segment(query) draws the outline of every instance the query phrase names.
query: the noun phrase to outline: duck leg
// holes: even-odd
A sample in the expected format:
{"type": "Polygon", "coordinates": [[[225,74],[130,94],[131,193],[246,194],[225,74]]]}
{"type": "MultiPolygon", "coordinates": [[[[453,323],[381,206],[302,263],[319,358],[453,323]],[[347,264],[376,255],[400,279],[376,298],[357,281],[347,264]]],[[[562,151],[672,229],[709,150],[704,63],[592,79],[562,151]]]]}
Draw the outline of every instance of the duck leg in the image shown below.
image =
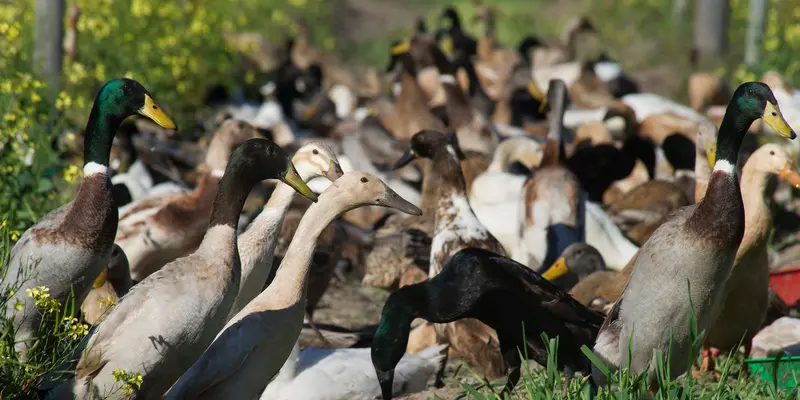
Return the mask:
{"type": "Polygon", "coordinates": [[[305,318],[309,325],[314,331],[320,339],[325,346],[325,347],[330,348],[334,348],[331,344],[316,326],[308,313],[306,311],[305,316],[305,318]]]}
{"type": "Polygon", "coordinates": [[[521,373],[520,369],[521,367],[521,361],[519,357],[519,352],[516,347],[514,347],[503,352],[503,356],[508,373],[507,382],[499,396],[503,399],[505,394],[511,394],[514,388],[520,379],[521,373]]]}

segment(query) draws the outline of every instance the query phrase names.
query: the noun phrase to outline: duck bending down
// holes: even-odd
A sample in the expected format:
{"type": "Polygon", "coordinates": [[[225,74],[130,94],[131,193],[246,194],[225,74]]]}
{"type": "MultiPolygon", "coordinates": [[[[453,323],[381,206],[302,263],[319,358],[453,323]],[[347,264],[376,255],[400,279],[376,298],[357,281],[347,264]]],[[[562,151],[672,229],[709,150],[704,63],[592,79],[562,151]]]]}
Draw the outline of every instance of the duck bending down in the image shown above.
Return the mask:
{"type": "Polygon", "coordinates": [[[579,348],[593,342],[602,322],[602,315],[588,309],[536,273],[515,261],[483,249],[468,248],[457,252],[439,274],[427,281],[399,288],[388,298],[383,308],[381,320],[372,343],[372,360],[385,400],[391,399],[395,367],[405,353],[412,319],[422,318],[432,322],[445,323],[466,318],[475,318],[493,328],[497,333],[503,358],[508,370],[508,382],[502,392],[506,393],[514,388],[520,376],[520,352],[541,365],[547,365],[547,351],[541,337],[542,332],[552,338],[559,337],[558,368],[571,377],[573,372],[589,373],[590,364],[579,348]]]}
{"type": "Polygon", "coordinates": [[[204,236],[208,227],[208,220],[216,194],[231,153],[244,142],[257,136],[257,132],[250,125],[243,121],[228,119],[223,122],[215,133],[209,146],[204,165],[199,170],[198,186],[192,192],[172,193],[159,196],[150,196],[120,208],[120,221],[115,240],[128,257],[133,281],[139,282],[175,259],[187,255],[197,248],[204,236]]]}
{"type": "Polygon", "coordinates": [[[140,399],[158,399],[208,346],[227,320],[237,295],[241,277],[236,228],[243,204],[251,189],[264,179],[280,179],[293,187],[309,199],[316,200],[315,196],[300,178],[285,153],[274,143],[265,139],[250,139],[232,154],[213,205],[208,229],[198,249],[190,255],[171,262],[132,288],[100,324],[90,338],[78,362],[75,378],[52,390],[50,398],[59,399],[72,396],[83,399],[99,395],[114,399],[126,397],[119,388],[113,372],[119,370],[142,374],[142,382],[135,396],[140,399]]]}
{"type": "Polygon", "coordinates": [[[166,395],[166,399],[190,399],[251,398],[259,396],[285,362],[298,338],[302,327],[305,308],[305,294],[310,263],[318,237],[330,222],[346,211],[368,205],[390,207],[409,214],[420,215],[421,210],[400,197],[375,176],[361,172],[350,172],[333,182],[320,196],[321,201],[309,207],[299,225],[295,235],[272,283],[229,321],[209,347],[180,378],[166,395]]]}
{"type": "MultiPolygon", "coordinates": [[[[259,399],[267,400],[313,399],[318,400],[372,400],[381,396],[381,389],[376,380],[375,371],[371,363],[370,348],[334,349],[307,348],[299,352],[299,346],[295,345],[290,356],[276,377],[269,384],[259,399]]],[[[445,366],[447,345],[433,345],[415,354],[405,354],[396,367],[396,378],[392,390],[393,395],[398,396],[419,392],[426,389],[428,380],[445,366]]]]}
{"type": "MultiPolygon", "coordinates": [[[[631,373],[640,374],[648,370],[651,389],[657,387],[654,358],[667,357],[667,375],[674,378],[687,370],[692,347],[689,317],[694,312],[698,331],[709,330],[718,317],[724,298],[724,288],[745,230],[745,213],[736,170],[739,148],[749,126],[757,119],[762,119],[784,137],[794,139],[796,135],[783,119],[774,96],[767,85],[750,81],[739,86],[727,108],[719,133],[715,163],[704,199],[697,204],[681,208],[670,216],[653,234],[640,249],[629,281],[605,321],[594,347],[594,352],[612,368],[627,367],[622,364],[629,360],[631,373]]],[[[593,378],[597,384],[605,384],[607,378],[600,370],[594,369],[593,378]]]]}
{"type": "Polygon", "coordinates": [[[15,315],[15,347],[23,360],[27,353],[28,341],[36,335],[41,316],[36,308],[34,299],[26,294],[26,290],[42,286],[49,289],[50,298],[64,303],[72,292],[76,304],[81,304],[91,289],[93,283],[110,261],[118,217],[112,194],[109,166],[110,153],[115,132],[124,119],[135,114],[146,116],[167,129],[178,129],[175,125],[154,101],[145,88],[139,82],[129,79],[115,79],[106,83],[98,93],[89,116],[84,135],[84,156],[83,179],[72,201],[50,212],[25,231],[12,249],[5,271],[6,276],[24,278],[15,289],[15,294],[5,301],[7,315],[15,315]],[[14,310],[21,303],[22,311],[14,310]]]}
{"type": "MultiPolygon", "coordinates": [[[[238,243],[239,255],[241,262],[242,277],[238,296],[232,314],[237,313],[263,290],[272,269],[274,254],[285,216],[295,196],[295,190],[284,182],[279,182],[262,211],[239,237],[238,243]]],[[[333,151],[326,145],[320,142],[310,142],[299,149],[291,159],[302,181],[307,182],[317,177],[324,177],[333,181],[343,174],[342,170],[333,151]]]]}
{"type": "Polygon", "coordinates": [[[123,251],[118,245],[114,245],[112,251],[111,258],[107,267],[98,277],[95,281],[91,290],[84,301],[81,305],[81,312],[84,318],[89,324],[94,325],[98,324],[101,320],[119,300],[122,297],[131,289],[132,283],[128,261],[123,251]]]}

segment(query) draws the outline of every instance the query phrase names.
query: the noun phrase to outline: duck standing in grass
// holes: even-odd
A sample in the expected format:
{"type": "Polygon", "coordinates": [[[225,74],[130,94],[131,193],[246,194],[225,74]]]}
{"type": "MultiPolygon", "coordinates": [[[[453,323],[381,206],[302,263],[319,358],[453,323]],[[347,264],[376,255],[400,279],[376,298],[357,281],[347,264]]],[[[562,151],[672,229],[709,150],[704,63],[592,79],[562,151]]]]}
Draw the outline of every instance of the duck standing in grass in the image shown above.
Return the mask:
{"type": "Polygon", "coordinates": [[[520,377],[521,354],[527,354],[531,360],[547,366],[547,348],[540,334],[545,333],[551,338],[559,337],[557,367],[566,374],[565,389],[574,372],[590,373],[589,360],[582,354],[581,346],[593,343],[602,322],[602,315],[586,308],[564,292],[525,266],[505,257],[483,249],[467,248],[456,253],[439,274],[427,281],[399,288],[388,298],[383,308],[381,320],[372,342],[372,361],[381,386],[384,400],[392,398],[395,367],[404,355],[409,337],[410,325],[413,319],[421,318],[438,323],[446,323],[472,317],[496,330],[504,362],[508,370],[508,381],[502,393],[507,393],[513,389],[520,377]]]}
{"type": "Polygon", "coordinates": [[[289,357],[302,329],[309,269],[315,246],[320,235],[330,222],[346,211],[367,205],[390,207],[409,214],[420,215],[421,210],[400,197],[380,180],[371,174],[360,172],[352,172],[344,175],[331,184],[320,196],[321,201],[309,207],[301,221],[272,283],[230,320],[207,350],[175,384],[167,395],[166,399],[189,399],[254,398],[260,395],[289,357]]]}
{"type": "Polygon", "coordinates": [[[5,274],[12,279],[20,279],[19,287],[14,288],[16,293],[7,302],[7,315],[15,315],[15,336],[16,348],[25,359],[29,340],[33,339],[40,324],[40,316],[36,309],[34,299],[26,294],[26,290],[42,286],[48,288],[50,297],[63,303],[73,292],[76,304],[81,304],[91,289],[94,281],[109,263],[118,221],[117,209],[112,196],[109,168],[109,158],[115,132],[125,118],[135,114],[146,116],[168,130],[178,128],[154,101],[145,88],[139,82],[129,79],[115,79],[106,83],[100,90],[94,102],[84,134],[84,157],[83,180],[73,200],[43,217],[23,234],[12,250],[5,274]],[[22,303],[23,308],[20,313],[13,309],[22,303]]]}
{"type": "Polygon", "coordinates": [[[286,154],[274,143],[265,139],[250,139],[232,154],[213,205],[208,229],[198,249],[190,255],[171,262],[132,288],[100,325],[90,338],[78,363],[75,379],[55,388],[51,398],[57,399],[72,396],[82,399],[99,395],[114,399],[124,397],[114,376],[117,370],[142,374],[142,383],[136,394],[137,399],[158,399],[203,352],[227,321],[237,295],[241,277],[236,228],[244,201],[253,187],[264,179],[279,179],[293,187],[311,200],[317,199],[298,175],[286,154]]]}
{"type": "MultiPolygon", "coordinates": [[[[593,349],[611,368],[625,368],[628,359],[632,373],[649,372],[651,389],[657,387],[656,364],[667,360],[667,375],[673,378],[685,372],[690,365],[693,344],[690,335],[690,315],[695,315],[698,331],[710,329],[719,315],[725,293],[724,287],[745,231],[745,212],[736,171],[739,148],[749,126],[760,117],[782,137],[794,139],[796,135],[782,117],[774,96],[766,84],[751,82],[740,85],[728,106],[720,128],[714,167],[704,199],[697,204],[679,209],[658,228],[640,250],[631,276],[621,296],[606,319],[593,349]]],[[[604,385],[608,378],[596,367],[592,374],[596,383],[604,385]]]]}
{"type": "MultiPolygon", "coordinates": [[[[463,157],[455,134],[444,135],[434,131],[421,131],[412,138],[410,150],[395,164],[395,168],[402,167],[418,157],[429,158],[432,166],[430,172],[436,181],[433,187],[438,188],[438,194],[428,276],[435,277],[455,253],[467,247],[483,248],[500,255],[505,254],[503,247],[480,222],[470,206],[467,196],[466,187],[460,165],[460,161],[463,157]]],[[[495,333],[488,327],[475,320],[469,319],[445,325],[437,326],[437,336],[450,344],[454,355],[467,361],[470,365],[480,366],[485,374],[492,377],[502,376],[504,368],[495,333]]]]}

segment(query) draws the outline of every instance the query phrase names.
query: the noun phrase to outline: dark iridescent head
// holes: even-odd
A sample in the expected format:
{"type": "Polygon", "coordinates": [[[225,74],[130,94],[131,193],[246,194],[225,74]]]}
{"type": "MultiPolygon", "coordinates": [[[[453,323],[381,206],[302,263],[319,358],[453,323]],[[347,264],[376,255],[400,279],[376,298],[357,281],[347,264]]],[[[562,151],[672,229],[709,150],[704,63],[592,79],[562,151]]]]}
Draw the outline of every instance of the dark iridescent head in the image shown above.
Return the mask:
{"type": "Polygon", "coordinates": [[[796,137],[795,133],[785,120],[779,108],[777,100],[768,85],[760,82],[748,82],[739,86],[735,92],[732,99],[741,114],[742,112],[746,118],[754,120],[760,118],[776,132],[780,136],[791,139],[796,137]]]}

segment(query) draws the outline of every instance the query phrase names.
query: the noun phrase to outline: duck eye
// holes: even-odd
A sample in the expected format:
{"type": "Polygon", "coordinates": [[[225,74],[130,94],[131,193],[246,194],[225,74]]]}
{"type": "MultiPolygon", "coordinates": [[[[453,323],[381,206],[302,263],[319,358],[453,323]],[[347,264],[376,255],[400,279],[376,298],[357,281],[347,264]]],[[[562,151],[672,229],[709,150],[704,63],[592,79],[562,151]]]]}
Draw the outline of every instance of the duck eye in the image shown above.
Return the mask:
{"type": "Polygon", "coordinates": [[[317,154],[319,154],[319,151],[317,149],[313,149],[312,152],[312,153],[316,155],[317,154]]]}
{"type": "Polygon", "coordinates": [[[772,116],[777,116],[777,113],[774,111],[771,112],[772,116]]]}
{"type": "Polygon", "coordinates": [[[158,108],[158,106],[154,104],[153,106],[152,104],[152,108],[155,110],[159,109],[158,108]]]}
{"type": "Polygon", "coordinates": [[[365,177],[363,177],[360,179],[362,183],[367,183],[368,181],[369,180],[365,177]]]}
{"type": "Polygon", "coordinates": [[[773,151],[770,151],[770,155],[775,155],[774,149],[773,151]]]}

